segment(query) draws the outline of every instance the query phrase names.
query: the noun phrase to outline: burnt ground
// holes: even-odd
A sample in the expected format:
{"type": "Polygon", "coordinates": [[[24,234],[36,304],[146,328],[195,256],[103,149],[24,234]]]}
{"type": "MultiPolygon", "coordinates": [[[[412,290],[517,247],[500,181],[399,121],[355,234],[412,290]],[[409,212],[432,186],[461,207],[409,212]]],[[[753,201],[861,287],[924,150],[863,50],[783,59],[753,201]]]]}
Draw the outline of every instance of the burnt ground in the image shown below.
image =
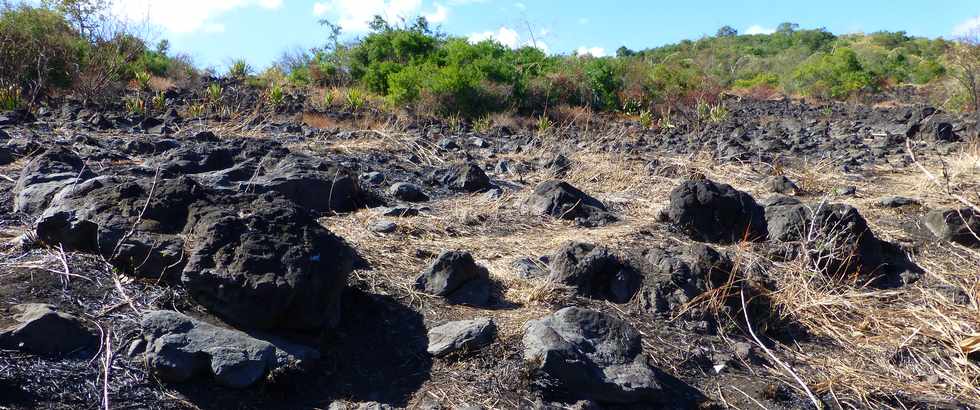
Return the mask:
{"type": "MultiPolygon", "coordinates": [[[[678,408],[813,408],[797,381],[750,336],[736,293],[724,299],[717,289],[667,314],[650,313],[637,298],[621,304],[579,296],[547,280],[518,277],[514,260],[544,256],[571,240],[594,242],[622,252],[693,241],[659,218],[671,190],[685,179],[703,177],[729,184],[762,200],[772,195],[767,182],[774,175],[785,175],[798,184],[797,198],[815,203],[825,200],[855,205],[878,237],[894,244],[922,269],[916,277],[884,288],[819,277],[799,259],[779,257],[781,246],[766,242],[715,246],[734,255],[740,269],[763,278],[750,288],[750,325],[770,351],[800,376],[828,408],[980,408],[980,363],[958,349],[957,343],[980,330],[980,255],[977,250],[938,241],[918,222],[925,211],[959,206],[949,192],[977,192],[980,182],[980,142],[969,137],[975,127],[962,118],[942,113],[923,115],[923,106],[898,104],[871,107],[859,104],[812,105],[795,101],[743,101],[727,100],[730,117],[717,123],[679,116],[676,129],[647,130],[630,121],[583,113],[556,119],[554,127],[542,133],[499,118],[491,129],[379,115],[288,109],[284,112],[168,121],[165,129],[147,129],[136,120],[108,111],[110,126],[92,124],[90,110],[68,104],[31,122],[3,127],[17,158],[0,169],[0,234],[7,243],[0,271],[0,312],[24,302],[45,302],[84,319],[101,336],[101,345],[55,358],[8,350],[0,351],[0,408],[101,408],[107,400],[111,408],[326,408],[333,402],[376,402],[404,408],[528,408],[544,399],[530,385],[532,376],[522,357],[523,324],[566,306],[586,306],[622,318],[640,330],[647,360],[660,371],[678,408]],[[348,241],[361,257],[344,294],[340,326],[326,334],[287,334],[290,339],[319,347],[324,358],[306,373],[271,375],[265,383],[245,390],[222,389],[203,379],[177,385],[162,383],[125,350],[138,335],[141,311],[170,308],[213,323],[224,323],[192,300],[178,282],[124,276],[93,255],[14,243],[33,225],[33,217],[12,211],[14,182],[30,157],[53,145],[69,147],[100,175],[152,175],[153,165],[173,147],[218,145],[252,146],[257,153],[278,146],[343,165],[359,175],[380,172],[380,180],[360,182],[366,193],[361,210],[323,214],[319,223],[348,241]],[[493,303],[485,309],[454,305],[413,290],[414,278],[434,256],[447,249],[467,250],[488,269],[495,284],[493,303]],[[518,205],[539,182],[558,177],[603,201],[619,220],[596,228],[521,212],[518,205]],[[497,340],[487,348],[444,360],[427,355],[427,329],[451,320],[492,317],[499,328],[497,340]],[[463,161],[476,163],[500,189],[493,194],[456,192],[432,177],[434,171],[463,161]],[[430,198],[413,217],[382,217],[373,206],[399,204],[386,190],[395,182],[418,183],[430,198]],[[891,194],[916,198],[920,204],[898,208],[881,207],[878,200],[891,194]],[[923,166],[945,179],[936,187],[910,160],[907,138],[923,166]],[[394,233],[376,233],[369,228],[382,218],[397,223],[394,233]],[[935,133],[937,123],[953,123],[955,139],[935,133]]],[[[13,322],[3,313],[0,328],[13,322]]]]}

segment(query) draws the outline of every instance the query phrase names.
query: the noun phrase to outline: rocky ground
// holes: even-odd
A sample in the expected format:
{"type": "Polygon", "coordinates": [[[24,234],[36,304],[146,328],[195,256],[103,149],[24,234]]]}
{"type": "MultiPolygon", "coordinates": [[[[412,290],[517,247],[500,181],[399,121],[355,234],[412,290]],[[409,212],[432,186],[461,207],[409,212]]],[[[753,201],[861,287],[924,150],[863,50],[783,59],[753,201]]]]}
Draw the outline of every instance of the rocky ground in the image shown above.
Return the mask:
{"type": "Polygon", "coordinates": [[[679,111],[673,128],[649,130],[629,121],[580,113],[541,131],[502,120],[490,129],[379,114],[315,110],[292,98],[276,112],[244,111],[256,98],[245,91],[206,118],[182,119],[193,94],[172,93],[166,112],[146,119],[67,102],[32,114],[0,113],[0,227],[5,240],[0,282],[0,408],[400,408],[573,409],[618,408],[980,408],[980,213],[969,206],[980,200],[980,146],[970,120],[913,103],[813,105],[796,101],[726,100],[729,117],[713,123],[679,111]]]}

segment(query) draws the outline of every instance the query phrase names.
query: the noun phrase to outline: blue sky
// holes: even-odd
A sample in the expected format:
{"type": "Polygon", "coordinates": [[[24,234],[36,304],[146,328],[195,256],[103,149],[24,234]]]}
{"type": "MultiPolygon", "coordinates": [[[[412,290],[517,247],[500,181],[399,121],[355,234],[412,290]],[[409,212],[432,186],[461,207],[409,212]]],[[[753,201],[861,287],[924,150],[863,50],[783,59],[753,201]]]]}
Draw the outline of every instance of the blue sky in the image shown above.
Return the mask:
{"type": "Polygon", "coordinates": [[[189,54],[199,66],[223,68],[234,58],[245,58],[255,67],[262,68],[274,61],[286,50],[324,44],[327,33],[315,22],[322,17],[341,24],[348,39],[365,34],[367,20],[376,13],[392,19],[426,16],[445,33],[474,39],[491,38],[514,47],[533,43],[551,53],[590,53],[596,55],[613,53],[620,45],[638,49],[714,34],[720,26],[729,25],[742,32],[765,32],[786,21],[798,23],[803,28],[825,27],[835,33],[870,32],[881,30],[904,30],[913,35],[950,38],[972,28],[980,28],[980,0],[915,1],[901,0],[740,1],[724,0],[621,1],[495,0],[117,0],[116,10],[154,38],[168,38],[173,50],[189,54]]]}

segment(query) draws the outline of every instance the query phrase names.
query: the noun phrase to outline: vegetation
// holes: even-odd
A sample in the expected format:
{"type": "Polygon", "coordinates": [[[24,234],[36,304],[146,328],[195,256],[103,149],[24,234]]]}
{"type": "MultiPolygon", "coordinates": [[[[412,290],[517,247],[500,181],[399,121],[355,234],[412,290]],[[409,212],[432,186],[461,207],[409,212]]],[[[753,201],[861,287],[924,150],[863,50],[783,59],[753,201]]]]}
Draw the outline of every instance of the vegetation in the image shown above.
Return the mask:
{"type": "Polygon", "coordinates": [[[165,41],[158,43],[155,48],[149,48],[143,40],[122,30],[116,30],[107,13],[108,2],[103,0],[46,0],[37,5],[25,2],[16,5],[0,4],[0,89],[16,88],[27,104],[34,105],[41,99],[55,93],[76,93],[86,99],[103,101],[110,98],[117,98],[117,89],[135,79],[140,87],[148,85],[150,76],[186,79],[194,75],[195,70],[186,57],[169,55],[169,43],[165,41]]]}
{"type": "MultiPolygon", "coordinates": [[[[725,117],[724,107],[717,106],[718,97],[724,90],[761,96],[782,94],[822,99],[859,98],[899,86],[958,82],[954,95],[942,97],[952,107],[969,110],[978,108],[978,42],[917,38],[902,32],[835,35],[823,29],[801,29],[793,23],[784,23],[772,34],[742,35],[729,26],[722,27],[714,36],[636,51],[621,46],[614,57],[549,55],[531,46],[512,49],[489,39],[476,43],[432,30],[424,18],[396,25],[377,17],[370,24],[372,31],[358,40],[343,43],[339,26],[321,20],[328,34],[324,46],[287,53],[275,65],[258,73],[242,58],[231,62],[226,76],[262,89],[270,105],[279,106],[287,93],[306,87],[325,89],[323,105],[332,107],[336,96],[343,108],[357,110],[381,100],[390,107],[406,108],[427,114],[459,117],[474,122],[496,112],[517,112],[537,118],[565,105],[632,115],[644,124],[672,124],[669,113],[684,107],[696,110],[700,120],[715,121],[725,117]]],[[[144,40],[120,30],[112,30],[106,0],[49,0],[0,6],[0,89],[4,106],[34,105],[47,96],[75,93],[89,100],[102,101],[124,87],[156,92],[158,79],[185,84],[198,73],[185,57],[172,55],[166,39],[149,48],[144,40]]],[[[221,85],[213,84],[203,91],[207,102],[213,105],[221,99],[221,85]]]]}
{"type": "Polygon", "coordinates": [[[413,107],[421,111],[445,116],[457,114],[474,120],[494,112],[514,110],[530,115],[539,115],[554,107],[568,105],[638,115],[681,105],[694,108],[700,102],[713,103],[724,90],[764,91],[817,98],[847,99],[875,93],[896,85],[927,84],[946,77],[949,64],[947,56],[953,42],[912,37],[901,31],[837,36],[823,29],[803,30],[793,23],[783,23],[774,34],[742,35],[726,25],[715,36],[639,51],[620,48],[615,57],[548,55],[532,47],[512,49],[490,40],[475,43],[433,31],[422,17],[409,24],[393,25],[377,16],[371,25],[373,31],[355,42],[340,44],[338,26],[322,21],[329,31],[329,44],[309,51],[286,54],[271,72],[279,72],[294,86],[355,87],[384,98],[392,106],[413,107]]]}

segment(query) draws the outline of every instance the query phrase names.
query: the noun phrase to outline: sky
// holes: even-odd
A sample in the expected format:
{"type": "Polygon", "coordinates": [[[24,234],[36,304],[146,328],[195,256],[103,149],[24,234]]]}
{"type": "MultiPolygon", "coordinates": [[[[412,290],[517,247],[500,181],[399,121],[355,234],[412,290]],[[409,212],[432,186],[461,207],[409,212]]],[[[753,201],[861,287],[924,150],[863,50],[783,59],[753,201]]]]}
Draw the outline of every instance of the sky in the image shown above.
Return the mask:
{"type": "Polygon", "coordinates": [[[490,37],[510,47],[531,45],[555,54],[589,54],[597,56],[613,54],[620,46],[641,49],[714,34],[718,28],[727,24],[742,33],[769,33],[782,22],[794,22],[805,28],[825,27],[835,34],[903,30],[915,36],[951,38],[975,28],[980,30],[980,0],[826,0],[801,2],[781,0],[734,1],[730,0],[623,0],[617,1],[541,0],[126,0],[116,0],[115,11],[152,39],[169,39],[173,51],[188,54],[198,66],[222,69],[235,59],[244,58],[258,70],[273,63],[287,50],[305,49],[327,43],[327,31],[316,22],[327,19],[342,26],[345,41],[367,34],[367,23],[376,13],[392,21],[424,16],[442,32],[476,41],[490,37]]]}

